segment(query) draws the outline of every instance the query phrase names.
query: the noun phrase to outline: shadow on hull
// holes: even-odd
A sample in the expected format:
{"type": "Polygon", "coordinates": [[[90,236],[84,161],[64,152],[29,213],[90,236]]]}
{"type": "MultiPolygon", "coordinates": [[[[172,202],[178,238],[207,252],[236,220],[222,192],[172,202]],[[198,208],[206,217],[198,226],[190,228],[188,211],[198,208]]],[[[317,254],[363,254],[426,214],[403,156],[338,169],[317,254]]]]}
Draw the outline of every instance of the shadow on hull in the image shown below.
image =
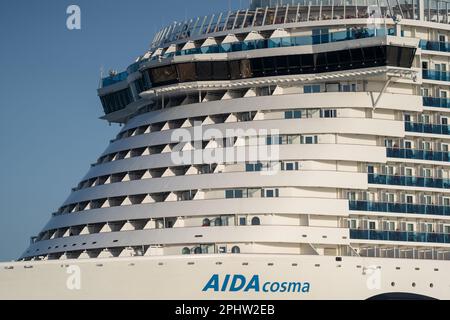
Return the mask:
{"type": "Polygon", "coordinates": [[[382,294],[372,297],[366,300],[418,300],[437,300],[437,299],[430,297],[422,295],[409,293],[395,292],[397,293],[388,293],[382,294]]]}

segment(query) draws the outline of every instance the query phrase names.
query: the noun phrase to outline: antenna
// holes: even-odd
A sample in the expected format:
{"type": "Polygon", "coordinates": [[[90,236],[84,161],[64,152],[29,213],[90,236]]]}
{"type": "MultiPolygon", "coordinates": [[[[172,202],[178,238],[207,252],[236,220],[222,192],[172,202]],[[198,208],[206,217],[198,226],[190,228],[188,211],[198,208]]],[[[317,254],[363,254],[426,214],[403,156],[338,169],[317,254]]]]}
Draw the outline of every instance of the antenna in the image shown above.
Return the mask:
{"type": "Polygon", "coordinates": [[[104,68],[102,65],[100,68],[100,75],[99,84],[99,88],[102,88],[103,84],[103,80],[102,82],[103,78],[104,68]]]}

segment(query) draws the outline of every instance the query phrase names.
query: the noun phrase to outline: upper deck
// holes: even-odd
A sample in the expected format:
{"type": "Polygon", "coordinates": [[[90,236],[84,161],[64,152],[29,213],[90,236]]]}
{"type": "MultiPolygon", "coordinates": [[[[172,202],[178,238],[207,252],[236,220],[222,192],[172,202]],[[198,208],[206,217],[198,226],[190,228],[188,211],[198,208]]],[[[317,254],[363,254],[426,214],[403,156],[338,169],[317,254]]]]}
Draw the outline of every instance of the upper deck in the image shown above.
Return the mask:
{"type": "Polygon", "coordinates": [[[152,49],[163,47],[171,43],[188,38],[191,39],[219,32],[230,31],[236,32],[240,29],[251,28],[276,27],[286,27],[290,24],[302,22],[351,19],[388,18],[399,16],[405,19],[435,22],[449,24],[449,2],[433,0],[313,0],[251,0],[250,8],[213,14],[209,16],[203,16],[187,20],[183,22],[175,22],[159,31],[155,36],[151,45],[152,49]]]}

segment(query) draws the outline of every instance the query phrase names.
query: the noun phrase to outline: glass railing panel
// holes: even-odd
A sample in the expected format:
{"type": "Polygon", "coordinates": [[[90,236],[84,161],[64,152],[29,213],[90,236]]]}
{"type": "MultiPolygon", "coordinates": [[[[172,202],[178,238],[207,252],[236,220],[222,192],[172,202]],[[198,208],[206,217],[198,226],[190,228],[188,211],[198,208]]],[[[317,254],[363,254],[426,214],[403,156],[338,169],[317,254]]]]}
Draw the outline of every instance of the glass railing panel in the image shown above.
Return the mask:
{"type": "Polygon", "coordinates": [[[102,79],[102,86],[105,87],[112,85],[116,83],[121,82],[127,79],[128,75],[128,72],[126,71],[123,72],[116,75],[112,76],[102,79]]]}
{"type": "Polygon", "coordinates": [[[357,211],[389,212],[396,213],[422,214],[431,215],[450,215],[450,207],[446,206],[442,206],[421,204],[415,204],[393,203],[380,202],[358,201],[350,201],[349,206],[350,210],[357,211]]]}
{"type": "Polygon", "coordinates": [[[439,243],[450,243],[450,234],[435,233],[413,232],[389,231],[367,230],[360,230],[350,229],[350,238],[353,239],[369,240],[392,241],[422,242],[439,243]]]}
{"type": "Polygon", "coordinates": [[[421,40],[419,46],[421,49],[426,50],[437,51],[446,52],[450,52],[450,43],[446,42],[442,42],[432,41],[421,40]]]}
{"type": "Polygon", "coordinates": [[[208,54],[219,53],[220,51],[220,47],[217,45],[211,45],[213,46],[209,46],[200,48],[201,53],[204,54],[208,54]]]}
{"type": "Polygon", "coordinates": [[[411,132],[426,133],[435,134],[439,134],[444,135],[449,134],[449,125],[428,124],[420,123],[405,122],[405,130],[411,132]]]}
{"type": "Polygon", "coordinates": [[[450,157],[449,156],[450,152],[445,152],[426,150],[405,149],[391,148],[387,148],[387,157],[398,158],[416,159],[420,160],[441,161],[448,162],[450,157]]]}

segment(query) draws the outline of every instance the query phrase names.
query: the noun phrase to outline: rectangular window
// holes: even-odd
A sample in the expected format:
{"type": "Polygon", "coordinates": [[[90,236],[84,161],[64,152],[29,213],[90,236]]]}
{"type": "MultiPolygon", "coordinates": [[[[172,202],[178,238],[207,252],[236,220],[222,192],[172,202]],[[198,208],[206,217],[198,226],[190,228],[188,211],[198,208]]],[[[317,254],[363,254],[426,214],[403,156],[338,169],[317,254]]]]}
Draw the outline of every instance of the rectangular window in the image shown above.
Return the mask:
{"type": "Polygon", "coordinates": [[[319,89],[321,88],[320,85],[306,85],[308,86],[304,86],[304,92],[305,94],[314,93],[320,93],[321,90],[319,89]]]}
{"type": "Polygon", "coordinates": [[[414,232],[414,224],[410,223],[408,223],[407,226],[407,231],[410,232],[414,232]]]}
{"type": "Polygon", "coordinates": [[[290,111],[286,111],[285,114],[285,119],[300,119],[302,118],[302,114],[301,110],[292,110],[290,111]]]}
{"type": "Polygon", "coordinates": [[[171,66],[166,66],[152,69],[150,70],[150,74],[151,80],[153,84],[158,85],[164,84],[173,83],[177,82],[178,78],[176,66],[174,65],[169,65],[171,66]]]}
{"type": "Polygon", "coordinates": [[[329,110],[322,110],[322,118],[336,118],[337,116],[337,110],[333,110],[331,109],[329,110]]]}
{"type": "Polygon", "coordinates": [[[204,81],[211,80],[213,75],[212,72],[212,63],[210,62],[197,62],[196,64],[196,68],[197,80],[202,81],[204,81]]]}
{"type": "Polygon", "coordinates": [[[374,221],[369,221],[369,230],[375,230],[376,228],[376,222],[374,221]]]}
{"type": "Polygon", "coordinates": [[[181,82],[185,82],[196,81],[196,73],[195,64],[193,63],[184,63],[177,65],[177,66],[179,77],[181,82]]]}
{"type": "Polygon", "coordinates": [[[229,71],[228,62],[226,61],[216,61],[213,64],[212,80],[227,80],[230,78],[229,71]]]}
{"type": "Polygon", "coordinates": [[[291,171],[298,170],[298,162],[288,162],[284,164],[284,169],[287,171],[291,171]]]}
{"type": "Polygon", "coordinates": [[[243,198],[243,190],[235,189],[237,190],[226,190],[225,193],[225,197],[226,199],[237,198],[243,198]]]}
{"type": "Polygon", "coordinates": [[[247,220],[246,217],[240,217],[239,220],[239,225],[241,226],[245,226],[247,224],[246,221],[247,220]]]}
{"type": "Polygon", "coordinates": [[[414,196],[412,195],[406,195],[406,203],[409,204],[413,204],[414,202],[414,196]]]}
{"type": "Polygon", "coordinates": [[[393,140],[391,139],[385,139],[385,146],[388,148],[392,148],[393,146],[393,140]]]}
{"type": "Polygon", "coordinates": [[[303,144],[317,144],[318,142],[318,137],[316,136],[303,136],[302,138],[303,144]]]}
{"type": "Polygon", "coordinates": [[[264,198],[270,198],[279,197],[279,189],[262,189],[261,192],[261,196],[264,198]]]}

